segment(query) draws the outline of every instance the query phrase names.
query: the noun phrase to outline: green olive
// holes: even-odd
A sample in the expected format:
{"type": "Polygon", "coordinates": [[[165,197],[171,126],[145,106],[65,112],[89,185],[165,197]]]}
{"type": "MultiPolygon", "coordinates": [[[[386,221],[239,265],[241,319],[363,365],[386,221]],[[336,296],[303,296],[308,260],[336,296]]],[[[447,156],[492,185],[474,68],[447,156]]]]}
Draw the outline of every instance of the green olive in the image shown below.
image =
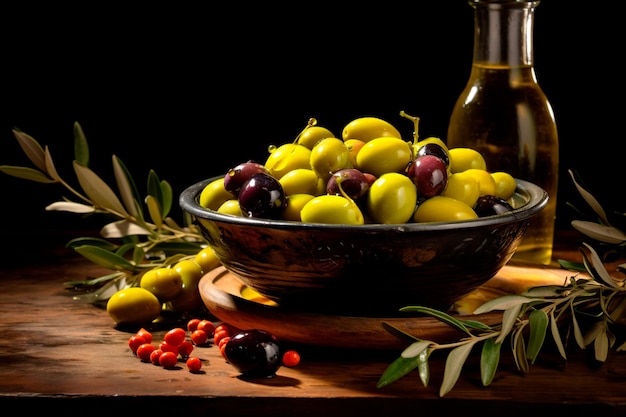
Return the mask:
{"type": "Polygon", "coordinates": [[[222,204],[216,211],[222,214],[227,214],[237,216],[243,216],[239,203],[238,199],[229,199],[222,204]]]}
{"type": "Polygon", "coordinates": [[[404,172],[412,158],[412,152],[411,145],[403,139],[391,137],[379,137],[365,143],[356,156],[357,168],[363,172],[370,173],[378,177],[386,173],[395,172],[399,173],[404,172]]]}
{"type": "Polygon", "coordinates": [[[309,149],[313,149],[316,143],[323,139],[330,137],[335,137],[335,135],[327,128],[320,126],[311,126],[306,128],[298,138],[297,143],[303,145],[309,149]]]}
{"type": "Polygon", "coordinates": [[[123,326],[137,326],[149,324],[154,320],[158,318],[162,310],[162,304],[154,294],[144,288],[136,287],[130,287],[119,290],[108,299],[106,307],[107,312],[116,324],[123,326]]]}
{"type": "Polygon", "coordinates": [[[326,188],[326,182],[315,173],[312,169],[298,168],[286,173],[279,181],[283,188],[285,195],[300,194],[307,194],[318,195],[325,194],[326,188]]]}
{"type": "Polygon", "coordinates": [[[482,169],[471,168],[463,171],[473,176],[478,181],[479,185],[479,195],[495,195],[496,188],[496,184],[495,180],[490,173],[482,169]]]}
{"type": "Polygon", "coordinates": [[[487,170],[485,158],[477,150],[470,148],[458,147],[449,149],[448,153],[450,157],[450,170],[452,173],[461,172],[470,169],[478,169],[487,170]]]}
{"type": "Polygon", "coordinates": [[[465,172],[459,172],[449,175],[446,187],[441,195],[465,202],[468,206],[473,207],[480,196],[480,190],[478,180],[470,174],[465,172]]]}
{"type": "Polygon", "coordinates": [[[517,185],[515,178],[510,174],[506,172],[498,171],[496,172],[492,172],[491,174],[496,184],[495,191],[495,196],[507,200],[512,197],[515,192],[517,185]]]}
{"type": "Polygon", "coordinates": [[[412,219],[416,222],[451,222],[475,219],[478,217],[474,210],[464,202],[447,196],[439,195],[428,199],[419,204],[412,219]]]}
{"type": "Polygon", "coordinates": [[[368,213],[376,223],[391,224],[400,224],[408,222],[411,218],[415,209],[417,201],[417,191],[413,182],[405,175],[398,173],[391,172],[382,175],[375,180],[371,186],[367,198],[367,205],[368,213]]]}
{"type": "Polygon", "coordinates": [[[201,192],[199,199],[199,203],[202,207],[217,211],[222,204],[226,201],[235,198],[235,196],[224,188],[224,178],[222,177],[207,184],[201,192]]]}
{"type": "Polygon", "coordinates": [[[155,295],[161,302],[170,301],[181,293],[183,285],[183,281],[181,276],[175,269],[166,267],[160,267],[158,268],[152,269],[143,274],[140,281],[140,287],[149,291],[155,295]]]}
{"type": "Polygon", "coordinates": [[[269,155],[265,162],[265,166],[273,177],[279,180],[284,175],[290,171],[299,168],[310,168],[310,164],[311,150],[303,145],[292,143],[288,143],[282,145],[277,148],[271,150],[269,155]]]}
{"type": "Polygon", "coordinates": [[[349,150],[342,140],[334,137],[323,139],[316,144],[311,151],[310,158],[310,168],[321,178],[326,182],[333,173],[341,169],[352,167],[350,160],[349,150]]]}
{"type": "Polygon", "coordinates": [[[194,260],[188,259],[184,259],[174,264],[174,270],[181,276],[182,282],[182,291],[174,298],[169,303],[173,311],[180,312],[188,312],[200,309],[204,305],[200,294],[198,285],[200,280],[204,275],[202,267],[194,260]]]}
{"type": "Polygon", "coordinates": [[[354,201],[348,198],[338,195],[324,195],[317,196],[307,202],[303,207],[301,211],[301,221],[307,223],[322,223],[335,224],[358,225],[364,224],[364,218],[361,211],[354,201]]]}
{"type": "Polygon", "coordinates": [[[295,221],[302,221],[301,217],[301,213],[302,209],[306,203],[315,197],[316,195],[307,194],[301,193],[295,193],[297,194],[286,195],[286,205],[282,212],[280,216],[282,220],[295,221]]]}
{"type": "Polygon", "coordinates": [[[353,120],[345,126],[342,132],[342,139],[345,141],[349,139],[356,139],[368,142],[371,140],[382,137],[389,137],[400,138],[402,137],[399,131],[390,123],[382,119],[375,117],[362,117],[353,120]]]}

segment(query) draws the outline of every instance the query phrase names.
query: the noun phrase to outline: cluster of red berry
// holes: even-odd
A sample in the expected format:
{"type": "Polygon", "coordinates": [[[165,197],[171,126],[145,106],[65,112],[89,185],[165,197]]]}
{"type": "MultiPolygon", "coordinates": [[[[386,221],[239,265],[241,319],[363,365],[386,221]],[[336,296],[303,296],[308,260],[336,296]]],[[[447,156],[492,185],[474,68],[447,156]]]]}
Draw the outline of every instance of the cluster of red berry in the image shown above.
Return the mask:
{"type": "MultiPolygon", "coordinates": [[[[180,327],[173,328],[166,333],[163,339],[158,345],[154,343],[152,334],[143,327],[129,338],[128,345],[131,351],[143,362],[150,363],[161,366],[167,369],[172,369],[176,367],[179,361],[184,361],[190,372],[200,372],[203,365],[202,359],[190,355],[196,346],[205,346],[213,342],[220,350],[221,355],[227,360],[225,353],[225,347],[232,336],[241,330],[225,323],[216,324],[209,320],[195,318],[188,321],[186,330],[180,327]]],[[[300,355],[295,351],[291,350],[285,352],[282,359],[284,365],[290,367],[298,365],[300,361],[300,355]]]]}

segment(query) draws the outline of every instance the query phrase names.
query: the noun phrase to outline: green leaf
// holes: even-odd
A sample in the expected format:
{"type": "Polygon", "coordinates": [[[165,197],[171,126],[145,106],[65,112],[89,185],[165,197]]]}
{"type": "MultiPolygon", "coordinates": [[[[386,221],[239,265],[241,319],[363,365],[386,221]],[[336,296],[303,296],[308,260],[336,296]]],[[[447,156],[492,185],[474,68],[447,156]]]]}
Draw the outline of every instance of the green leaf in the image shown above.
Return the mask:
{"type": "Polygon", "coordinates": [[[526,326],[519,326],[512,334],[511,338],[512,340],[512,349],[514,356],[515,361],[518,369],[525,373],[529,372],[529,367],[527,358],[526,353],[525,342],[523,336],[523,331],[526,326]]]}
{"type": "Polygon", "coordinates": [[[574,228],[592,239],[611,244],[620,244],[626,241],[626,234],[617,228],[588,221],[575,220],[570,223],[574,228]]]}
{"type": "Polygon", "coordinates": [[[47,172],[46,167],[43,147],[32,137],[29,135],[14,128],[13,131],[14,135],[23,151],[33,164],[42,172],[47,172]]]}
{"type": "Polygon", "coordinates": [[[159,242],[153,246],[153,250],[160,250],[164,251],[168,255],[181,254],[190,255],[195,255],[203,248],[204,244],[203,242],[194,242],[172,241],[168,241],[166,242],[159,242]]]}
{"type": "Polygon", "coordinates": [[[53,179],[49,178],[46,174],[38,170],[31,168],[26,167],[14,166],[2,165],[0,167],[0,171],[12,176],[23,179],[40,183],[48,184],[58,182],[53,179]]]}
{"type": "Polygon", "coordinates": [[[481,353],[480,367],[481,371],[481,379],[484,387],[490,385],[493,380],[498,367],[501,349],[502,344],[496,343],[493,338],[485,340],[481,353]]]}
{"type": "Polygon", "coordinates": [[[594,356],[596,360],[601,362],[605,362],[608,356],[609,345],[610,345],[608,336],[606,326],[601,326],[601,330],[598,334],[594,341],[594,356]]]}
{"type": "Polygon", "coordinates": [[[113,170],[119,192],[125,207],[133,216],[137,216],[137,206],[135,203],[135,198],[133,188],[127,176],[127,172],[121,164],[119,159],[113,154],[112,159],[113,170]]]}
{"type": "Polygon", "coordinates": [[[74,250],[89,260],[101,266],[114,270],[124,270],[134,272],[138,272],[144,269],[115,254],[96,246],[79,246],[74,248],[74,250]]]}
{"type": "Polygon", "coordinates": [[[474,341],[455,348],[451,350],[447,358],[444,371],[444,375],[442,384],[440,387],[439,396],[442,397],[451,391],[459,377],[463,366],[469,354],[475,343],[474,341]]]}
{"type": "Polygon", "coordinates": [[[420,340],[420,339],[394,326],[387,322],[382,322],[381,324],[384,329],[391,334],[400,339],[405,341],[407,343],[412,343],[420,340]]]}
{"type": "Polygon", "coordinates": [[[128,236],[137,235],[150,235],[154,232],[148,230],[141,226],[127,220],[118,220],[120,221],[113,222],[106,225],[99,231],[101,235],[106,238],[120,238],[128,236]]]}
{"type": "Polygon", "coordinates": [[[417,368],[422,360],[420,356],[409,358],[399,357],[390,364],[385,370],[377,383],[376,387],[379,388],[389,385],[417,368]]]}
{"type": "Polygon", "coordinates": [[[75,161],[73,164],[78,180],[83,190],[96,206],[108,210],[121,217],[128,217],[130,216],[114,193],[108,185],[90,169],[81,165],[75,161]]]}
{"type": "Polygon", "coordinates": [[[46,173],[52,178],[57,181],[61,182],[61,178],[58,173],[55,167],[48,147],[46,145],[44,153],[46,168],[46,173]]]}
{"type": "Polygon", "coordinates": [[[103,249],[111,252],[116,250],[117,247],[118,246],[104,239],[89,237],[82,237],[73,239],[66,244],[67,248],[74,249],[81,246],[88,246],[99,247],[103,249]]]}
{"type": "Polygon", "coordinates": [[[163,200],[162,192],[161,183],[155,171],[150,169],[148,176],[147,183],[147,194],[155,198],[159,204],[162,204],[163,200]]]}
{"type": "MultiPolygon", "coordinates": [[[[573,304],[570,304],[570,309],[572,325],[575,340],[577,344],[581,349],[585,349],[586,345],[585,344],[584,338],[577,320],[576,313],[573,304]]],[[[558,333],[558,327],[556,327],[556,321],[552,313],[552,321],[555,322],[554,325],[558,333]]],[[[565,359],[564,347],[562,355],[565,359]]],[[[560,338],[559,341],[560,343],[560,338]]],[[[562,342],[561,345],[562,347],[562,342]]]]}
{"type": "Polygon", "coordinates": [[[583,263],[579,262],[572,262],[564,260],[558,260],[559,265],[563,268],[571,271],[578,272],[587,272],[587,271],[583,263]]]}
{"type": "Polygon", "coordinates": [[[415,342],[410,345],[403,351],[402,350],[401,356],[406,358],[419,356],[423,351],[429,347],[433,343],[430,341],[425,341],[421,340],[416,342],[415,342]]]}
{"type": "Polygon", "coordinates": [[[82,128],[78,122],[74,122],[74,159],[80,164],[85,167],[89,167],[89,148],[87,140],[82,128]]]}
{"type": "Polygon", "coordinates": [[[124,278],[125,274],[118,274],[118,276],[112,279],[100,288],[94,292],[77,295],[73,297],[74,301],[89,303],[93,304],[99,301],[107,300],[114,294],[120,290],[127,287],[126,281],[124,278]]]}
{"type": "Polygon", "coordinates": [[[163,219],[160,208],[160,205],[155,197],[148,195],[145,201],[148,208],[149,214],[153,222],[156,225],[157,229],[161,229],[163,224],[163,219]]]}
{"type": "Polygon", "coordinates": [[[514,304],[503,312],[502,325],[500,335],[496,338],[496,343],[502,343],[506,337],[513,328],[520,314],[523,304],[514,304]]]}
{"type": "Polygon", "coordinates": [[[429,358],[431,352],[430,349],[425,349],[419,354],[418,359],[419,359],[417,368],[420,379],[424,387],[426,387],[429,385],[430,373],[428,358],[429,358]]]}
{"type": "Polygon", "coordinates": [[[582,187],[577,181],[572,170],[568,170],[573,182],[577,189],[580,194],[591,208],[597,213],[605,225],[611,225],[610,224],[604,210],[594,196],[582,187]]]}
{"type": "MultiPolygon", "coordinates": [[[[566,352],[560,334],[556,317],[554,315],[554,310],[552,310],[550,314],[550,323],[551,333],[556,346],[563,359],[567,360],[566,352]]],[[[574,330],[576,339],[579,344],[582,342],[581,335],[576,335],[577,332],[580,333],[580,330],[576,321],[572,310],[572,317],[574,317],[573,323],[574,325],[574,330]]],[[[584,349],[584,342],[581,347],[584,349]]]]}
{"type": "Polygon", "coordinates": [[[545,310],[532,310],[529,315],[529,325],[530,331],[527,349],[527,357],[532,365],[534,363],[542,347],[544,342],[549,320],[545,310]]]}
{"type": "Polygon", "coordinates": [[[492,300],[488,301],[477,308],[474,312],[474,314],[480,314],[490,312],[494,310],[506,310],[512,307],[517,306],[535,301],[542,301],[541,299],[537,299],[525,297],[520,295],[503,295],[505,296],[498,297],[492,300]]]}
{"type": "Polygon", "coordinates": [[[618,284],[613,280],[608,272],[604,266],[602,261],[592,246],[584,242],[583,244],[589,251],[591,255],[591,260],[593,267],[590,266],[587,258],[583,252],[583,260],[587,268],[589,273],[598,281],[610,287],[616,288],[620,288],[618,284]]]}
{"type": "Polygon", "coordinates": [[[521,295],[532,298],[555,298],[562,297],[565,292],[570,290],[571,288],[561,285],[547,285],[543,286],[539,286],[530,288],[523,292],[521,295]]]}
{"type": "Polygon", "coordinates": [[[427,314],[437,319],[442,322],[447,324],[454,328],[471,336],[471,333],[467,327],[459,320],[444,312],[434,309],[428,307],[420,306],[408,306],[400,309],[400,311],[405,312],[416,312],[420,313],[427,314]]]}
{"type": "Polygon", "coordinates": [[[162,199],[161,203],[163,214],[162,213],[164,219],[170,212],[172,206],[173,200],[173,191],[171,185],[166,181],[164,180],[160,182],[162,194],[162,199]]]}
{"type": "Polygon", "coordinates": [[[473,320],[458,320],[461,321],[466,327],[481,330],[490,330],[493,328],[481,322],[473,320]]]}

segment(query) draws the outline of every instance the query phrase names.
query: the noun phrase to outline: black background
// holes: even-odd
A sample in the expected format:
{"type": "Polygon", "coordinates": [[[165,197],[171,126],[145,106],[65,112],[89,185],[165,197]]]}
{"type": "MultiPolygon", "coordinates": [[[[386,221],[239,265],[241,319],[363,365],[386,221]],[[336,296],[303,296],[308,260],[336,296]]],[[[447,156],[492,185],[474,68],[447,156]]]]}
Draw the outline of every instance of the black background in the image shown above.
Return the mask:
{"type": "MultiPolygon", "coordinates": [[[[420,136],[445,136],[450,112],[469,75],[473,42],[473,11],[464,0],[417,3],[413,6],[344,4],[341,11],[314,3],[293,9],[260,3],[253,5],[203,5],[136,8],[91,5],[87,8],[53,6],[16,8],[0,13],[1,80],[0,85],[0,165],[30,165],[11,132],[15,126],[49,147],[60,174],[75,186],[71,162],[73,158],[73,123],[80,123],[90,144],[92,169],[112,183],[111,155],[120,156],[143,191],[149,169],[172,184],[176,195],[193,182],[225,173],[228,168],[247,159],[265,159],[268,145],[292,142],[311,116],[340,136],[343,125],[358,116],[373,115],[389,120],[410,138],[412,124],[399,116],[400,109],[421,117],[420,136]]],[[[602,202],[624,206],[623,158],[619,150],[624,137],[622,66],[623,24],[606,1],[590,2],[586,7],[552,0],[544,0],[536,10],[534,41],[536,76],[554,108],[560,135],[561,173],[558,222],[566,225],[575,215],[564,204],[577,198],[566,169],[577,170],[602,202]]],[[[45,212],[45,206],[69,194],[62,186],[37,184],[0,174],[2,228],[6,236],[16,231],[66,227],[85,221],[74,215],[45,212]]]]}

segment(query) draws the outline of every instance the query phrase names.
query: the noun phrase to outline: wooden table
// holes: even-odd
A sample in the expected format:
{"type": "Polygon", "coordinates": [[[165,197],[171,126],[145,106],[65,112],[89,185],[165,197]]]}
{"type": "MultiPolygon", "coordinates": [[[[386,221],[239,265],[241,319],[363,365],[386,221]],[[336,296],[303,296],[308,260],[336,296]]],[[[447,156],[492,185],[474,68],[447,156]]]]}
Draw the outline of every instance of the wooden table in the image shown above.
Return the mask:
{"type": "MultiPolygon", "coordinates": [[[[41,250],[15,251],[11,259],[5,259],[1,278],[0,309],[0,404],[26,410],[60,410],[66,415],[87,415],[122,412],[191,415],[288,415],[292,416],[371,415],[391,416],[404,415],[442,415],[458,411],[475,415],[525,415],[570,412],[593,412],[594,416],[623,415],[626,411],[626,354],[612,351],[605,364],[595,364],[589,360],[590,352],[572,349],[567,363],[549,350],[544,352],[526,375],[521,375],[516,369],[508,350],[503,352],[501,365],[493,383],[485,388],[480,383],[477,354],[473,354],[452,391],[442,398],[438,396],[445,356],[431,359],[431,385],[425,388],[414,373],[384,388],[376,388],[376,383],[384,370],[400,352],[354,351],[300,347],[303,362],[296,368],[281,368],[275,378],[264,380],[245,380],[223,359],[216,346],[199,348],[193,352],[206,362],[201,374],[192,374],[184,366],[171,370],[140,362],[130,351],[127,344],[130,334],[116,329],[105,311],[92,305],[74,302],[62,283],[69,280],[102,275],[103,270],[64,247],[66,236],[48,237],[41,250]]],[[[559,235],[555,259],[580,260],[577,250],[581,237],[570,233],[559,235]]],[[[164,332],[156,332],[155,339],[162,338],[164,332]]]]}

